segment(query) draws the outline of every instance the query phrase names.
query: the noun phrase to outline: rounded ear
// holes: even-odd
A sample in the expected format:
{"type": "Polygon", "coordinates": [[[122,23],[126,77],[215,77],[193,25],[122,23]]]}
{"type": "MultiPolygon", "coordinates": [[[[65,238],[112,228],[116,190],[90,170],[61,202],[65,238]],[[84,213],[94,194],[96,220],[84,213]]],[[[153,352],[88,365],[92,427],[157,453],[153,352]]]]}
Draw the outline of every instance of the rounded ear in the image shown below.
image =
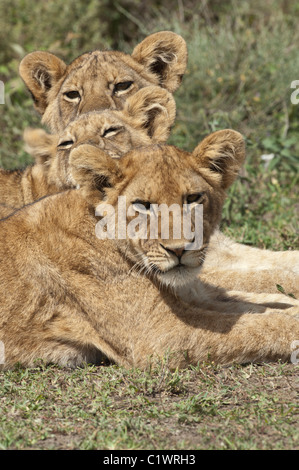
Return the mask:
{"type": "Polygon", "coordinates": [[[117,162],[100,149],[89,144],[81,144],[71,151],[69,158],[70,173],[76,184],[83,187],[90,192],[90,191],[103,192],[105,188],[112,187],[118,180],[120,176],[120,172],[117,162]]]}
{"type": "Polygon", "coordinates": [[[56,149],[58,142],[59,138],[57,135],[53,135],[49,134],[42,129],[36,129],[26,128],[23,135],[25,146],[25,151],[27,152],[35,159],[36,163],[44,164],[54,157],[56,153],[56,149]]]}
{"type": "Polygon", "coordinates": [[[165,143],[169,136],[171,127],[175,121],[176,111],[176,105],[173,96],[168,91],[157,86],[150,86],[141,89],[127,100],[122,112],[124,116],[128,118],[130,125],[135,129],[144,129],[151,138],[154,143],[165,143]]]}
{"type": "Polygon", "coordinates": [[[57,81],[59,81],[66,71],[67,65],[60,59],[50,52],[38,51],[26,55],[22,60],[19,67],[19,73],[30,93],[34,102],[36,108],[40,114],[43,114],[48,104],[48,95],[49,91],[57,81]]]}
{"type": "Polygon", "coordinates": [[[168,91],[173,92],[179,87],[186,69],[188,56],[186,42],[180,35],[169,31],[164,31],[152,34],[147,37],[138,45],[134,48],[132,55],[134,59],[145,67],[147,71],[157,76],[161,87],[166,88],[168,91]]]}
{"type": "Polygon", "coordinates": [[[194,149],[193,154],[196,158],[199,165],[201,174],[212,184],[220,185],[223,189],[227,189],[233,182],[238,174],[239,170],[245,159],[245,143],[242,136],[239,132],[229,129],[214,132],[207,137],[194,149]]]}

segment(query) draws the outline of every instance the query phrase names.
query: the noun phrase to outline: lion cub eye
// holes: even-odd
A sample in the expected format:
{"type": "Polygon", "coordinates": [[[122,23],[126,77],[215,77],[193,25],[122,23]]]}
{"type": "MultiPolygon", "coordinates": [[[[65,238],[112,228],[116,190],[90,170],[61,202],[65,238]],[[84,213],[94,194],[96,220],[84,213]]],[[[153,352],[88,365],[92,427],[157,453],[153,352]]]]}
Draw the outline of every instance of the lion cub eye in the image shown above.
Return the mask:
{"type": "Polygon", "coordinates": [[[151,205],[152,204],[148,201],[137,200],[132,203],[133,208],[140,213],[144,213],[150,210],[151,205]]]}
{"type": "Polygon", "coordinates": [[[205,193],[196,193],[188,195],[186,199],[187,199],[187,203],[190,204],[195,203],[199,203],[202,198],[204,194],[205,193]]]}
{"type": "Polygon", "coordinates": [[[133,83],[133,81],[127,81],[123,82],[120,82],[114,85],[113,94],[120,94],[122,92],[126,91],[130,88],[133,83]]]}
{"type": "Polygon", "coordinates": [[[71,147],[74,143],[74,141],[72,140],[67,140],[60,142],[58,145],[58,149],[64,149],[62,150],[66,149],[71,148],[71,147]]]}
{"type": "Polygon", "coordinates": [[[81,98],[80,93],[78,91],[72,90],[74,91],[70,91],[66,92],[63,94],[65,99],[68,101],[73,102],[79,102],[81,98]]]}
{"type": "Polygon", "coordinates": [[[102,137],[111,137],[115,135],[124,128],[120,127],[111,127],[107,129],[103,132],[102,137]]]}

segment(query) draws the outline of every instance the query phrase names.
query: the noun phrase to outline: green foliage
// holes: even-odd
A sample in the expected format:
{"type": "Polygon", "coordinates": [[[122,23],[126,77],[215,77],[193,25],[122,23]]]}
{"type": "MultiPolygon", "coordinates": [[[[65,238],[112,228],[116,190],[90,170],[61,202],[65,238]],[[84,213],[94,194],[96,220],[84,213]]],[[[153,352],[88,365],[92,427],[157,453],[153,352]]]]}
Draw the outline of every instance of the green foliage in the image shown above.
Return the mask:
{"type": "Polygon", "coordinates": [[[41,449],[87,450],[96,449],[151,449],[156,450],[179,449],[248,449],[273,450],[298,448],[298,408],[296,404],[296,384],[299,367],[292,364],[234,366],[225,368],[209,363],[172,373],[165,362],[151,370],[141,371],[137,369],[125,370],[116,366],[102,367],[87,366],[76,370],[51,366],[37,366],[31,370],[20,368],[0,374],[1,413],[0,418],[0,449],[41,449]]]}

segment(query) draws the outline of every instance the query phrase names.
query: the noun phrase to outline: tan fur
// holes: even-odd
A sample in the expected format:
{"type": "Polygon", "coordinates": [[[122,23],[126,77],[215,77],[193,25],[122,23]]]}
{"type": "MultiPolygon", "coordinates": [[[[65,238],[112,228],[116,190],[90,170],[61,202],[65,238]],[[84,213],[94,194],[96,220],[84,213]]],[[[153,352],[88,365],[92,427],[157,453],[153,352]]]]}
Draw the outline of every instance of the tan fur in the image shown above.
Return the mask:
{"type": "Polygon", "coordinates": [[[277,285],[282,286],[285,291],[294,295],[299,299],[299,250],[294,250],[280,251],[276,252],[243,245],[232,241],[217,229],[211,238],[203,269],[200,275],[200,280],[223,288],[249,292],[278,292],[277,285]]]}
{"type": "Polygon", "coordinates": [[[149,36],[136,46],[131,55],[116,51],[97,51],[89,52],[80,56],[68,65],[51,53],[42,51],[30,53],[21,61],[19,69],[20,74],[32,96],[36,109],[43,115],[42,122],[47,125],[52,133],[59,133],[65,129],[68,124],[80,114],[103,109],[122,109],[127,99],[140,89],[152,85],[160,86],[172,93],[179,87],[187,65],[187,50],[185,40],[180,36],[167,30],[149,36]]]}
{"type": "MultiPolygon", "coordinates": [[[[275,252],[268,250],[264,250],[237,243],[227,237],[217,229],[211,238],[208,251],[205,260],[204,268],[200,276],[200,280],[226,289],[250,292],[277,292],[277,284],[281,285],[289,292],[295,294],[299,297],[299,251],[294,251],[275,252]]],[[[217,148],[212,147],[211,152],[217,152],[217,148]]]]}
{"type": "Polygon", "coordinates": [[[172,125],[175,119],[175,103],[171,94],[160,87],[150,86],[140,90],[127,99],[123,110],[109,110],[88,113],[80,116],[68,125],[66,130],[57,135],[51,135],[40,129],[27,129],[24,134],[26,149],[37,160],[36,164],[23,170],[5,171],[0,169],[0,216],[4,217],[14,210],[45,196],[74,187],[75,183],[69,173],[68,160],[71,150],[83,142],[87,142],[105,151],[112,157],[119,157],[134,147],[166,142],[172,125]],[[63,144],[72,142],[68,145],[63,144]]]}
{"type": "MultiPolygon", "coordinates": [[[[194,150],[192,154],[170,146],[157,146],[133,150],[119,160],[114,160],[98,148],[95,152],[84,152],[91,147],[83,144],[72,151],[70,157],[71,173],[81,188],[48,197],[22,209],[0,223],[0,305],[0,337],[5,349],[5,369],[18,362],[31,367],[37,358],[63,365],[77,365],[85,362],[97,362],[102,352],[121,365],[144,367],[154,358],[169,354],[169,363],[173,368],[210,359],[222,363],[283,359],[289,360],[291,352],[291,342],[299,338],[298,307],[289,308],[297,302],[282,296],[281,309],[261,305],[240,303],[236,297],[222,300],[219,296],[217,310],[190,306],[176,298],[170,286],[188,289],[189,282],[200,269],[209,238],[219,220],[226,189],[233,181],[236,168],[244,160],[244,143],[239,133],[229,130],[216,132],[194,150]],[[203,248],[196,251],[181,251],[187,239],[114,239],[99,240],[95,235],[96,218],[94,212],[99,202],[116,206],[119,196],[126,196],[128,205],[137,200],[181,205],[188,196],[198,192],[203,193],[199,201],[204,207],[204,233],[203,248]],[[209,150],[214,144],[220,150],[226,149],[221,158],[209,150]]],[[[267,296],[260,299],[266,303],[267,296]]],[[[127,223],[133,218],[128,216],[127,223]]]]}
{"type": "MultiPolygon", "coordinates": [[[[167,31],[150,35],[135,48],[131,56],[120,52],[104,52],[96,51],[82,55],[68,65],[54,55],[47,52],[35,52],[27,55],[20,64],[20,74],[33,97],[36,109],[43,115],[43,122],[54,132],[61,131],[79,114],[98,109],[123,107],[126,100],[140,88],[153,84],[159,85],[173,92],[179,86],[187,65],[187,51],[185,41],[178,35],[167,31]],[[115,92],[115,84],[133,80],[133,85],[126,90],[115,92]],[[79,91],[80,98],[70,99],[64,94],[70,91],[79,91]]],[[[211,241],[211,248],[207,254],[203,279],[229,289],[233,286],[233,279],[238,280],[236,285],[243,290],[259,290],[260,283],[254,282],[263,266],[263,288],[273,293],[277,288],[271,271],[279,268],[287,273],[279,277],[287,290],[293,290],[293,284],[299,284],[298,276],[299,268],[299,251],[274,253],[270,251],[254,249],[241,244],[236,244],[217,230],[211,241]],[[230,267],[232,275],[227,277],[223,271],[223,266],[230,267]],[[295,280],[289,281],[291,274],[295,272],[295,280]],[[216,272],[219,273],[217,282],[216,272]],[[251,272],[255,273],[252,279],[251,272]]],[[[46,186],[41,179],[41,191],[36,187],[35,194],[44,194],[46,186]]],[[[9,206],[0,208],[0,215],[4,215],[11,210],[9,206]]],[[[19,179],[13,174],[11,182],[14,178],[19,179]]],[[[8,190],[3,186],[4,191],[8,190]]]]}

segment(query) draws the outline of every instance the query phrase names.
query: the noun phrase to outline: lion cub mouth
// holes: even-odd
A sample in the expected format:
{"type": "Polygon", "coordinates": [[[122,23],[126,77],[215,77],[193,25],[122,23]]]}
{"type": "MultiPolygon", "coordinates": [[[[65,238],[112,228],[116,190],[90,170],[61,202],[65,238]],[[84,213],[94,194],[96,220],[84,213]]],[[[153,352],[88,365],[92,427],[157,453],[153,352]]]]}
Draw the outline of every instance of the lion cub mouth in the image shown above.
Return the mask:
{"type": "Polygon", "coordinates": [[[197,271],[201,269],[205,259],[207,248],[204,248],[200,253],[200,258],[198,255],[196,263],[192,264],[191,263],[187,263],[181,260],[178,261],[178,263],[174,265],[170,263],[167,265],[162,267],[157,264],[153,261],[150,261],[147,257],[147,263],[145,263],[145,269],[147,269],[147,272],[150,273],[161,276],[163,279],[163,275],[169,275],[173,274],[177,276],[178,274],[183,276],[188,272],[195,270],[197,271]]]}

